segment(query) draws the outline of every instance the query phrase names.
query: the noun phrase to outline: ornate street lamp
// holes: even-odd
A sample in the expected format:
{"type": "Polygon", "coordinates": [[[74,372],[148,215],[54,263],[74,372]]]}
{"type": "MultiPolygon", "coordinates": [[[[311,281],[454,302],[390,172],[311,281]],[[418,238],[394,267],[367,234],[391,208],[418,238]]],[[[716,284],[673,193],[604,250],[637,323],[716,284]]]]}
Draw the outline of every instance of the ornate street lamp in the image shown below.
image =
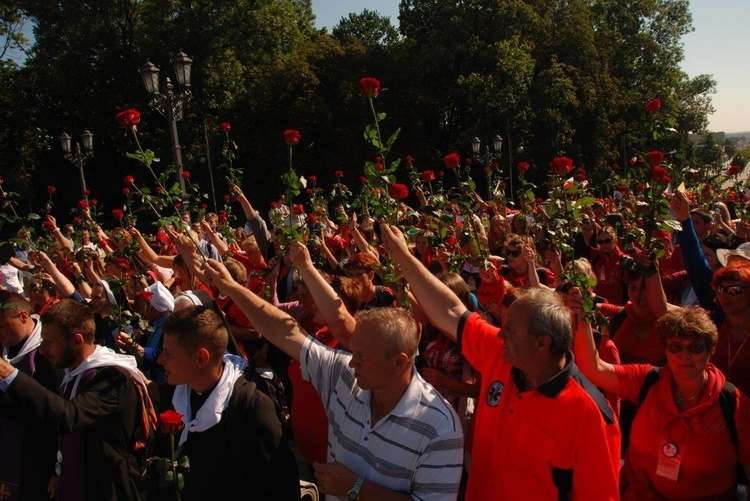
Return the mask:
{"type": "Polygon", "coordinates": [[[167,119],[170,125],[170,130],[173,149],[173,161],[178,169],[177,173],[183,199],[186,199],[185,183],[182,176],[183,170],[181,151],[176,122],[182,120],[184,108],[191,98],[191,68],[192,60],[181,51],[173,57],[172,62],[177,84],[182,89],[177,93],[173,92],[174,87],[170,79],[166,77],[166,93],[160,92],[159,77],[160,69],[155,65],[147,61],[139,70],[143,80],[144,86],[149,96],[149,106],[167,119]]]}
{"type": "Polygon", "coordinates": [[[80,143],[76,142],[74,151],[72,148],[72,137],[64,132],[59,138],[64,157],[69,161],[78,167],[81,184],[82,194],[84,200],[88,201],[87,191],[83,167],[84,163],[93,155],[93,135],[89,130],[84,130],[81,134],[83,145],[83,150],[80,143]]]}
{"type": "MultiPolygon", "coordinates": [[[[500,159],[501,155],[503,139],[498,133],[492,139],[492,152],[487,144],[485,145],[484,152],[482,152],[482,141],[476,136],[471,142],[471,146],[474,158],[478,159],[481,163],[489,168],[492,168],[492,164],[496,161],[500,159]]],[[[488,198],[490,198],[493,191],[493,187],[488,185],[488,198]]]]}

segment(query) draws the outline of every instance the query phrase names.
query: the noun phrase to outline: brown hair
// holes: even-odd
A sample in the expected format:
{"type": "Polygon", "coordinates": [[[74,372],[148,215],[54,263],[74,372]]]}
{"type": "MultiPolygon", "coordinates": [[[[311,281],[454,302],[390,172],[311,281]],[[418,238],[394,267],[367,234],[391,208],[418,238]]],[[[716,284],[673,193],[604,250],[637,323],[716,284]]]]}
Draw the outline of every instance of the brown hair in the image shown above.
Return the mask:
{"type": "Polygon", "coordinates": [[[6,317],[20,313],[21,311],[25,311],[30,315],[32,312],[32,308],[29,302],[21,294],[6,290],[0,290],[0,314],[6,317]]]}
{"type": "Polygon", "coordinates": [[[92,312],[88,306],[71,299],[64,299],[52,306],[42,314],[41,319],[42,325],[54,324],[60,327],[66,340],[70,340],[76,333],[80,333],[87,344],[93,344],[96,328],[92,312]]]}
{"type": "Polygon", "coordinates": [[[524,235],[520,235],[515,233],[510,233],[507,237],[504,245],[506,248],[510,246],[516,247],[522,249],[526,245],[532,245],[532,240],[528,237],[524,235]]]}
{"type": "Polygon", "coordinates": [[[236,282],[242,285],[244,285],[247,279],[247,268],[238,261],[232,258],[226,258],[223,263],[234,280],[236,282]]]}
{"type": "Polygon", "coordinates": [[[367,324],[373,335],[377,336],[385,348],[385,355],[389,358],[403,353],[412,358],[416,357],[419,339],[419,330],[416,322],[406,310],[400,308],[383,307],[358,312],[357,319],[360,325],[367,324]]]}
{"type": "Polygon", "coordinates": [[[369,272],[374,270],[374,266],[378,264],[378,260],[372,254],[360,252],[350,258],[347,263],[347,269],[362,269],[369,273],[369,272]]]}
{"type": "Polygon", "coordinates": [[[225,325],[220,316],[210,308],[205,306],[192,306],[177,311],[170,315],[163,325],[164,335],[175,336],[179,345],[191,354],[195,353],[201,348],[206,348],[213,359],[222,357],[228,345],[229,334],[225,325]]]}
{"type": "Polygon", "coordinates": [[[329,281],[331,286],[343,302],[348,312],[354,314],[358,309],[363,300],[363,288],[362,284],[359,280],[351,279],[347,277],[335,276],[329,281]]]}
{"type": "Polygon", "coordinates": [[[689,307],[676,309],[668,312],[659,318],[656,323],[657,328],[660,338],[665,342],[671,338],[675,338],[702,341],[706,344],[709,353],[712,353],[718,338],[718,332],[715,325],[706,311],[699,307],[689,307]]]}

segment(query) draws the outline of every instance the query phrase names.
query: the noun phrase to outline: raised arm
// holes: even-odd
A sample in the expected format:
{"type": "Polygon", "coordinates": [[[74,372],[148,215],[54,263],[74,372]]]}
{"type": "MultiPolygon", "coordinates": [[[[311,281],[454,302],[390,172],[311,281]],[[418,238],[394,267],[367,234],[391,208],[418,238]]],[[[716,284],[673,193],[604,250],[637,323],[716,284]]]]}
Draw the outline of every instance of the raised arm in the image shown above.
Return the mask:
{"type": "Polygon", "coordinates": [[[45,223],[50,225],[52,227],[51,231],[56,241],[61,247],[69,249],[71,251],[73,251],[73,246],[71,242],[66,238],[64,236],[59,228],[56,223],[56,219],[50,215],[45,216],[45,223]]]}
{"type": "Polygon", "coordinates": [[[300,353],[306,339],[306,334],[298,325],[293,318],[254,294],[234,281],[225,266],[217,261],[210,259],[203,265],[203,271],[213,285],[223,294],[228,295],[252,323],[257,330],[270,342],[296,360],[300,360],[300,353]]]}
{"type": "Polygon", "coordinates": [[[140,255],[149,263],[155,264],[164,268],[171,269],[174,261],[174,256],[162,256],[158,255],[143,237],[140,231],[132,225],[128,230],[132,237],[136,239],[140,249],[140,255]]]}
{"type": "Polygon", "coordinates": [[[76,290],[76,289],[72,282],[62,273],[45,253],[41,251],[32,251],[29,256],[31,260],[39,264],[52,279],[60,294],[65,298],[70,297],[76,290]]]}
{"type": "Polygon", "coordinates": [[[579,289],[574,287],[569,291],[567,302],[573,316],[574,341],[573,348],[576,364],[587,378],[596,386],[606,391],[619,394],[619,384],[614,366],[600,359],[596,348],[591,325],[583,320],[584,316],[583,309],[583,298],[579,289]]]}
{"type": "Polygon", "coordinates": [[[344,303],[334,290],[313,265],[309,252],[305,245],[299,242],[291,242],[289,246],[289,255],[293,263],[298,269],[301,276],[313,297],[317,307],[323,316],[330,331],[344,346],[348,347],[352,335],[357,324],[356,320],[347,309],[344,303]]]}
{"type": "Polygon", "coordinates": [[[444,284],[424,267],[417,258],[410,253],[403,235],[397,227],[381,224],[381,236],[388,252],[401,269],[415,297],[429,317],[432,324],[455,341],[457,337],[457,331],[460,319],[467,309],[457,296],[444,284]]]}

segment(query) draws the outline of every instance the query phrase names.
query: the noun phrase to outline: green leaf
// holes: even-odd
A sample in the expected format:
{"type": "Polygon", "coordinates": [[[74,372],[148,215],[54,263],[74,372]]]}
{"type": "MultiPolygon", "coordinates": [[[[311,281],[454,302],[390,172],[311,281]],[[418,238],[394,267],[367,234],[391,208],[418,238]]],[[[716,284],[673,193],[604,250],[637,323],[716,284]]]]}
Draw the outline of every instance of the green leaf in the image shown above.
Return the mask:
{"type": "Polygon", "coordinates": [[[378,121],[381,121],[385,119],[386,117],[386,113],[382,112],[376,114],[378,121]]]}
{"type": "Polygon", "coordinates": [[[41,216],[35,213],[31,213],[27,214],[26,218],[30,220],[37,220],[41,219],[41,216]]]}
{"type": "Polygon", "coordinates": [[[173,470],[169,469],[160,477],[159,482],[159,487],[163,487],[161,488],[167,487],[173,484],[174,482],[174,475],[173,470]]]}
{"type": "Polygon", "coordinates": [[[388,139],[386,143],[386,144],[389,151],[390,149],[397,138],[401,130],[400,126],[388,139]]]}
{"type": "Polygon", "coordinates": [[[178,472],[177,475],[177,481],[178,489],[181,491],[184,487],[184,483],[185,483],[184,479],[184,475],[182,473],[178,472]]]}

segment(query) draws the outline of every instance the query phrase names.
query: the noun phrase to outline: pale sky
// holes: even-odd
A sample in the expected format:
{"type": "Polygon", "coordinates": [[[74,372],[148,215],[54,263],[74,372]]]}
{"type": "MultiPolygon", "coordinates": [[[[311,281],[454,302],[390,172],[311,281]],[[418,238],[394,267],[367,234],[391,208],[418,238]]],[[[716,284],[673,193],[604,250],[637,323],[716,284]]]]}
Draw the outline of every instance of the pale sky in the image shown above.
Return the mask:
{"type": "MultiPolygon", "coordinates": [[[[712,96],[716,112],[709,117],[709,128],[716,132],[731,132],[750,131],[750,59],[747,55],[750,44],[750,30],[746,27],[750,16],[750,0],[690,0],[694,31],[683,38],[685,54],[682,68],[691,77],[701,74],[711,74],[717,83],[717,93],[712,96]]],[[[358,13],[366,9],[391,17],[393,24],[398,26],[398,10],[399,0],[313,0],[313,9],[316,16],[316,26],[332,28],[344,17],[353,12],[358,13]]]]}

